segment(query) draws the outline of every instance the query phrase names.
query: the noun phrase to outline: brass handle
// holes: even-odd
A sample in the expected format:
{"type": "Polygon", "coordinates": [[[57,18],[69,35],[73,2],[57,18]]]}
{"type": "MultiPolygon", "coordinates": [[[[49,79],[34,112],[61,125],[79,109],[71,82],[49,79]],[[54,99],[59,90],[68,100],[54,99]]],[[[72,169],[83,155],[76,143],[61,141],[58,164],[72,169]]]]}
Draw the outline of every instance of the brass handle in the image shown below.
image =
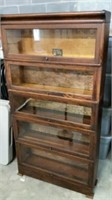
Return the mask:
{"type": "Polygon", "coordinates": [[[46,62],[48,59],[48,57],[45,57],[46,62]]]}
{"type": "Polygon", "coordinates": [[[57,136],[59,136],[57,137],[64,140],[73,141],[73,133],[66,131],[68,130],[62,130],[64,131],[59,131],[57,136]]]}

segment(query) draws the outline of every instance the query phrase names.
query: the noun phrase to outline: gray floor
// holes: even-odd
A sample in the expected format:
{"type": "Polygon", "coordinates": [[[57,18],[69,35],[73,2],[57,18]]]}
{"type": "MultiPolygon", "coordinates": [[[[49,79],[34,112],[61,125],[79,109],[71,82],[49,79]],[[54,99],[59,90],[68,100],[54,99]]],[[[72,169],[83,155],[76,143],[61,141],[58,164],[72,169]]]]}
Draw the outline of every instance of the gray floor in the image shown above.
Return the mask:
{"type": "MultiPolygon", "coordinates": [[[[63,188],[35,179],[28,177],[25,176],[21,177],[17,175],[17,164],[15,159],[12,163],[7,166],[4,166],[0,165],[0,200],[87,200],[87,196],[86,198],[85,195],[63,188]]],[[[95,191],[94,200],[112,200],[112,162],[109,157],[108,159],[99,162],[99,166],[98,175],[99,181],[95,189],[95,191]]]]}

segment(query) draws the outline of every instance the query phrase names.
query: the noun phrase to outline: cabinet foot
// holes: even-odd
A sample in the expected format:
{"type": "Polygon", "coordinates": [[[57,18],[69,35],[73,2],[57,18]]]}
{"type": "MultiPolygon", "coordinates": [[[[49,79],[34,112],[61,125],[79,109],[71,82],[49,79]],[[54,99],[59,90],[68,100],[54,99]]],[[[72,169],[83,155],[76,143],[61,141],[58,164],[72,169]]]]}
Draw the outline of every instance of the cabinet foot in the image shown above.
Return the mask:
{"type": "Polygon", "coordinates": [[[94,195],[95,194],[90,194],[92,195],[86,195],[87,198],[92,199],[93,199],[94,195]]]}
{"type": "Polygon", "coordinates": [[[98,179],[96,179],[95,182],[95,187],[97,185],[98,181],[98,179]]]}
{"type": "Polygon", "coordinates": [[[18,172],[17,175],[21,176],[22,177],[24,175],[18,172]]]}

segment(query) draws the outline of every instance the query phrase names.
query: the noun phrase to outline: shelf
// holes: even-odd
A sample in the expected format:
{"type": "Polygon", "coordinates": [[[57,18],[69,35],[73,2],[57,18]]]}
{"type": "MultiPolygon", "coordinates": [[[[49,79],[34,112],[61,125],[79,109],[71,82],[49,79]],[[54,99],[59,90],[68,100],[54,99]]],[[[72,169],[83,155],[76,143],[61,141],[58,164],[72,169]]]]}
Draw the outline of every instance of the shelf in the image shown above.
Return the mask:
{"type": "Polygon", "coordinates": [[[31,90],[36,89],[38,91],[45,91],[46,93],[49,92],[53,92],[55,94],[56,92],[61,93],[66,93],[71,94],[69,93],[73,94],[78,95],[76,94],[90,96],[92,95],[92,91],[83,89],[81,90],[82,89],[73,88],[75,89],[69,88],[58,87],[48,86],[39,85],[33,84],[25,83],[23,84],[17,85],[15,86],[21,87],[25,88],[23,89],[31,88],[31,90]]]}

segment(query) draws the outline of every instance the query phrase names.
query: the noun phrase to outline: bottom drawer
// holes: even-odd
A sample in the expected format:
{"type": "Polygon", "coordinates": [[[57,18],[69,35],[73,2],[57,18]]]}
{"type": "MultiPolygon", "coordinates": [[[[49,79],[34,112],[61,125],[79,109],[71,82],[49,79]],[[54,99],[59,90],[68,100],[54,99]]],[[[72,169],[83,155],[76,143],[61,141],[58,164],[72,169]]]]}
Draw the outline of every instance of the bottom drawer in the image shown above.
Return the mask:
{"type": "Polygon", "coordinates": [[[19,154],[19,164],[25,166],[33,168],[38,170],[39,169],[44,170],[42,171],[48,172],[66,179],[70,181],[73,181],[88,185],[90,185],[90,179],[93,169],[93,164],[85,159],[81,159],[67,154],[61,153],[51,148],[47,149],[49,148],[38,147],[34,145],[32,147],[29,145],[17,143],[17,147],[19,154]]]}

